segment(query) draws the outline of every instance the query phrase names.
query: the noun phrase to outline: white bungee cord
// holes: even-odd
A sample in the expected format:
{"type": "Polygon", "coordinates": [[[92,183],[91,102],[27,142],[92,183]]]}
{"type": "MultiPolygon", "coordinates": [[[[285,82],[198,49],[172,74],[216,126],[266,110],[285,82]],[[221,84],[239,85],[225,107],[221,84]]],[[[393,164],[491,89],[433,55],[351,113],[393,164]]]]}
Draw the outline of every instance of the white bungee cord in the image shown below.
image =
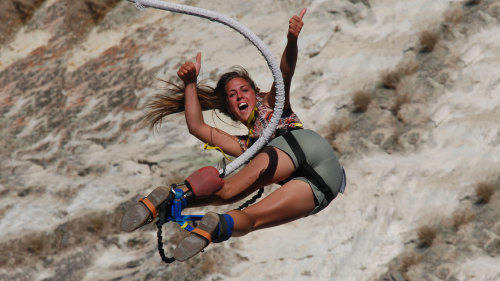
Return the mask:
{"type": "Polygon", "coordinates": [[[269,124],[264,130],[262,136],[250,147],[241,155],[219,171],[222,177],[227,176],[252,159],[259,150],[268,142],[275,130],[278,124],[283,111],[285,96],[284,81],[277,61],[272,55],[266,44],[250,30],[242,24],[231,18],[213,11],[181,4],[177,4],[156,0],[127,0],[135,3],[139,9],[143,9],[149,7],[179,13],[200,17],[221,23],[235,30],[241,34],[246,38],[259,50],[266,60],[274,78],[276,93],[274,112],[269,124]]]}

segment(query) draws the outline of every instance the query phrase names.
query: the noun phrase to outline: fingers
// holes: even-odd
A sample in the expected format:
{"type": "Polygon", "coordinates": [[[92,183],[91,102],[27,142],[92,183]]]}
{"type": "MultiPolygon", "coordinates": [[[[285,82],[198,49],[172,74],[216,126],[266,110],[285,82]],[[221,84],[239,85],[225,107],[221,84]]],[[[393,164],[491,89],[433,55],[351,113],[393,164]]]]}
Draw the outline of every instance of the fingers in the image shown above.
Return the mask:
{"type": "Polygon", "coordinates": [[[289,26],[294,28],[301,28],[303,26],[303,22],[300,17],[296,16],[295,16],[291,18],[289,22],[289,26]]]}
{"type": "Polygon", "coordinates": [[[198,74],[201,67],[201,52],[198,52],[196,58],[196,62],[187,61],[183,64],[182,64],[177,73],[178,77],[186,84],[194,82],[196,82],[198,74]]]}
{"type": "Polygon", "coordinates": [[[300,13],[299,16],[300,19],[302,19],[305,14],[307,10],[307,8],[303,8],[300,13]]]}
{"type": "Polygon", "coordinates": [[[294,15],[289,21],[288,39],[292,40],[296,40],[298,37],[303,25],[303,23],[302,19],[305,14],[307,10],[306,8],[302,9],[298,16],[294,15]]]}
{"type": "Polygon", "coordinates": [[[196,67],[194,63],[188,61],[183,64],[179,69],[177,73],[178,77],[186,83],[196,82],[197,75],[196,74],[196,67]]]}
{"type": "Polygon", "coordinates": [[[195,72],[195,65],[191,62],[186,62],[179,68],[178,73],[184,75],[186,75],[192,72],[195,72]]]}

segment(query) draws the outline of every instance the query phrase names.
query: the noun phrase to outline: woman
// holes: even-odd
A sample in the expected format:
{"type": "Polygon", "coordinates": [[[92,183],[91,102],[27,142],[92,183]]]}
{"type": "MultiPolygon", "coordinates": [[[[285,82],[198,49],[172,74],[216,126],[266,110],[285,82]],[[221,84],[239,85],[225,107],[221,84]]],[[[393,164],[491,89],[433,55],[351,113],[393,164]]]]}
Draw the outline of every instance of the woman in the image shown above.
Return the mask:
{"type": "MultiPolygon", "coordinates": [[[[287,37],[288,41],[282,57],[280,67],[285,85],[285,100],[284,111],[272,141],[241,170],[227,179],[222,180],[214,167],[205,167],[195,172],[186,179],[187,186],[184,191],[194,193],[188,204],[189,207],[211,204],[216,205],[226,204],[242,199],[260,188],[273,183],[282,183],[281,187],[257,203],[243,210],[232,210],[222,215],[210,212],[204,216],[196,229],[179,244],[174,252],[174,257],[180,261],[186,260],[203,250],[211,242],[222,242],[233,236],[241,236],[255,230],[280,225],[318,212],[327,206],[345,186],[345,175],[330,145],[315,132],[303,129],[300,121],[292,110],[289,99],[290,86],[297,59],[297,39],[303,25],[302,18],[307,10],[303,9],[300,14],[290,19],[287,37]]],[[[261,93],[245,71],[239,67],[222,75],[214,89],[197,85],[197,79],[201,66],[201,53],[197,53],[196,62],[185,62],[177,72],[185,87],[176,87],[174,91],[183,92],[183,95],[171,96],[164,96],[154,101],[148,116],[153,128],[166,115],[184,110],[187,126],[190,133],[202,141],[221,148],[225,153],[235,156],[242,154],[262,133],[273,113],[276,91],[274,84],[269,92],[261,93]],[[225,114],[249,127],[249,136],[233,136],[205,123],[201,112],[205,109],[218,109],[225,114]]],[[[145,198],[146,202],[138,203],[129,209],[122,220],[122,230],[131,231],[147,223],[155,214],[155,210],[168,196],[169,188],[159,187],[145,198]]]]}

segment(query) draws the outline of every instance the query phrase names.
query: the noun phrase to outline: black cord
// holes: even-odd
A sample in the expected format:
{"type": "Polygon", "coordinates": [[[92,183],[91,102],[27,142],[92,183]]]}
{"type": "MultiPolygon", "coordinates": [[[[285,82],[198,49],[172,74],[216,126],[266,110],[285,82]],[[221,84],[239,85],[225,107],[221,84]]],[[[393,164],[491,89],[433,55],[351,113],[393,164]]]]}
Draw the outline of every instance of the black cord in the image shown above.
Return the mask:
{"type": "Polygon", "coordinates": [[[166,256],[163,248],[163,244],[162,239],[163,241],[162,234],[162,228],[161,224],[157,223],[158,229],[157,235],[158,239],[158,248],[159,254],[163,262],[169,264],[175,261],[175,258],[173,257],[168,257],[166,256]]]}
{"type": "Polygon", "coordinates": [[[167,220],[168,214],[168,209],[166,208],[170,207],[170,200],[166,200],[163,204],[160,205],[159,210],[159,214],[158,219],[156,223],[158,230],[157,234],[158,248],[159,254],[163,262],[167,263],[167,264],[171,263],[175,261],[175,257],[167,257],[163,248],[162,225],[169,221],[167,220]]]}
{"type": "MultiPolygon", "coordinates": [[[[177,260],[173,257],[167,257],[164,250],[164,246],[162,234],[162,225],[169,221],[167,219],[171,200],[167,200],[159,206],[159,214],[158,219],[156,223],[158,229],[157,233],[158,251],[162,261],[169,264],[177,260]]],[[[264,188],[261,188],[253,197],[236,209],[241,210],[256,202],[256,200],[260,198],[264,192],[264,188]]]]}
{"type": "Polygon", "coordinates": [[[236,209],[237,210],[241,210],[248,207],[250,205],[256,202],[256,200],[260,198],[262,195],[264,191],[264,188],[260,188],[257,194],[255,195],[250,199],[236,209]]]}

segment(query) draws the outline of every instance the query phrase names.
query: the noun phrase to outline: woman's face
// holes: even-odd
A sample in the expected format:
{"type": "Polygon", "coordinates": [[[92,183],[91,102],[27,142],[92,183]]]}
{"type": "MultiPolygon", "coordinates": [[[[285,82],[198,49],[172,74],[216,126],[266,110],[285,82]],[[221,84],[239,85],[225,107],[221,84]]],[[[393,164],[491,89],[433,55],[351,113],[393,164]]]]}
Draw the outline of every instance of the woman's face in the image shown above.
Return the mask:
{"type": "Polygon", "coordinates": [[[237,77],[230,80],[227,84],[225,88],[228,103],[230,112],[240,121],[245,124],[246,124],[256,104],[256,97],[254,89],[250,85],[244,78],[237,77]]]}

